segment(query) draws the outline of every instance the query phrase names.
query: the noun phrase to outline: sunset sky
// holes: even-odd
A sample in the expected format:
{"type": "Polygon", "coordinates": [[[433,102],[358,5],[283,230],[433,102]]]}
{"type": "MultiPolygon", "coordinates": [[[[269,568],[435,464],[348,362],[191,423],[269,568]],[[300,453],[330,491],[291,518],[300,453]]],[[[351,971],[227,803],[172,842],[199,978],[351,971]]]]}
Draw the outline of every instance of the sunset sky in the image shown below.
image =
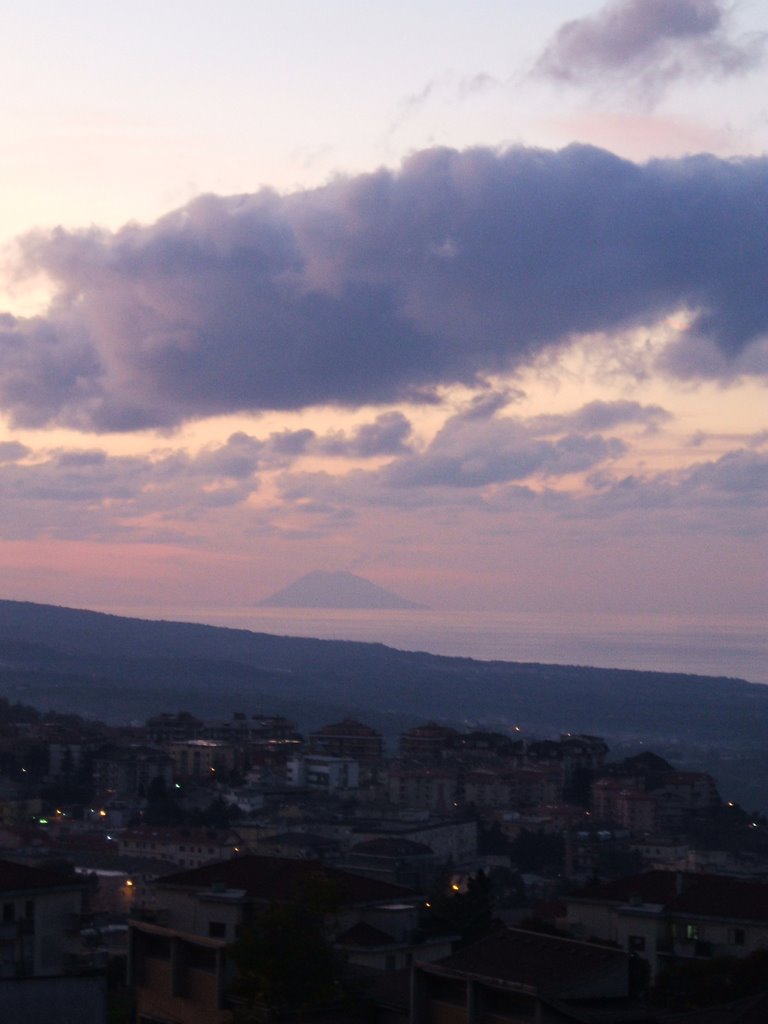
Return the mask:
{"type": "Polygon", "coordinates": [[[3,597],[104,609],[247,606],[311,569],[347,569],[433,608],[707,614],[737,620],[766,610],[768,458],[768,11],[763,0],[688,0],[405,2],[193,0],[125,4],[38,2],[6,11],[0,46],[3,88],[0,214],[0,558],[3,597]]]}

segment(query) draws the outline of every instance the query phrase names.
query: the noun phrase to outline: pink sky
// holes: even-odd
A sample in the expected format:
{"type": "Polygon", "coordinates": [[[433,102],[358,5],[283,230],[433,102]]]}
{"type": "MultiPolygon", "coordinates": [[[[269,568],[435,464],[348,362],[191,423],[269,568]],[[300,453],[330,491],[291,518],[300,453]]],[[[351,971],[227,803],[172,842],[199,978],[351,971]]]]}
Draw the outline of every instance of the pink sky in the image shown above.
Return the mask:
{"type": "Polygon", "coordinates": [[[2,125],[19,143],[4,172],[4,256],[0,268],[0,551],[5,597],[100,608],[220,608],[249,605],[311,569],[348,569],[433,608],[755,615],[766,607],[768,279],[765,20],[760,5],[675,0],[672,21],[628,0],[605,5],[567,0],[542,7],[484,2],[473,15],[461,4],[392,5],[385,19],[332,0],[319,20],[302,1],[254,22],[253,5],[236,2],[219,18],[203,0],[193,0],[183,23],[147,27],[168,16],[140,3],[131,18],[42,12],[35,53],[24,13],[8,27],[6,65],[13,87],[2,125]]]}

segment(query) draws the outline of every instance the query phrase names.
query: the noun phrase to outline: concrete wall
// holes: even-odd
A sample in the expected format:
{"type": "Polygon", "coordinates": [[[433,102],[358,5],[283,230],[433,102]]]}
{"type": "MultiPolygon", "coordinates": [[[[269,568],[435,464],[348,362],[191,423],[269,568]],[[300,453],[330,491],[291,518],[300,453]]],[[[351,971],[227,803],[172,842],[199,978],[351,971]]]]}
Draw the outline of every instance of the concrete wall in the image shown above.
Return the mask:
{"type": "Polygon", "coordinates": [[[106,983],[102,976],[80,976],[4,980],[0,981],[0,1020],[7,1022],[22,1022],[26,1024],[103,1024],[106,1020],[106,983]]]}

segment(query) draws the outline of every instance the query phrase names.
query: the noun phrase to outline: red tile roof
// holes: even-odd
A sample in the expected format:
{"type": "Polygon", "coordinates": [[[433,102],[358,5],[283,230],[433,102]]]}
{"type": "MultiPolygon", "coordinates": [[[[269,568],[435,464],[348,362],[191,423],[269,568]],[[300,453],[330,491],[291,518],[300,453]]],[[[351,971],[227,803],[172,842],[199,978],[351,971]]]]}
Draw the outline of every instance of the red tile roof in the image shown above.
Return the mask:
{"type": "Polygon", "coordinates": [[[26,865],[0,859],[0,892],[29,891],[64,887],[75,888],[83,887],[83,880],[76,877],[52,870],[37,868],[26,865]]]}
{"type": "Polygon", "coordinates": [[[414,891],[398,885],[364,877],[325,866],[318,861],[248,855],[165,876],[158,881],[158,885],[200,889],[223,885],[229,889],[243,890],[253,900],[268,902],[289,902],[294,900],[308,881],[318,877],[336,885],[341,905],[349,905],[395,901],[412,901],[418,897],[414,891]]]}
{"type": "Polygon", "coordinates": [[[589,885],[575,895],[576,899],[603,901],[619,904],[638,898],[645,903],[661,904],[668,913],[746,920],[768,921],[768,884],[719,875],[665,871],[651,871],[641,874],[617,879],[608,882],[589,885]]]}
{"type": "Polygon", "coordinates": [[[437,973],[454,973],[527,986],[552,995],[563,994],[574,988],[581,988],[589,982],[627,969],[629,954],[623,951],[569,939],[562,939],[538,933],[515,929],[508,929],[489,936],[432,965],[419,965],[419,969],[429,971],[434,967],[437,973]]]}

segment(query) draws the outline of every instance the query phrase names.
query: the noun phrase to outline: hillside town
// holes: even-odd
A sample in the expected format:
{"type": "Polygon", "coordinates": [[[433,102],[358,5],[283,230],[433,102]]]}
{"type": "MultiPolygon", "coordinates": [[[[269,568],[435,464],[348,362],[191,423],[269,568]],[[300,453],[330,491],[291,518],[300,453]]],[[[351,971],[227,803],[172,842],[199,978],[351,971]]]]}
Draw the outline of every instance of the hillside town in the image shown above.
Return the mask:
{"type": "Polygon", "coordinates": [[[755,961],[768,955],[768,831],[765,820],[722,797],[710,773],[679,769],[650,750],[617,759],[601,737],[566,734],[546,739],[424,722],[402,732],[393,751],[373,727],[350,717],[303,735],[284,717],[240,712],[209,722],[184,711],[154,715],[143,726],[119,727],[5,704],[0,739],[0,903],[0,1009],[4,1020],[36,1019],[34,1008],[65,998],[83,1024],[124,1020],[148,1024],[310,1019],[330,1022],[665,1021],[714,1002],[713,987],[728,996],[707,1022],[758,1020],[744,1014],[768,1003],[755,961]],[[698,969],[695,985],[683,972],[698,969]]]}

